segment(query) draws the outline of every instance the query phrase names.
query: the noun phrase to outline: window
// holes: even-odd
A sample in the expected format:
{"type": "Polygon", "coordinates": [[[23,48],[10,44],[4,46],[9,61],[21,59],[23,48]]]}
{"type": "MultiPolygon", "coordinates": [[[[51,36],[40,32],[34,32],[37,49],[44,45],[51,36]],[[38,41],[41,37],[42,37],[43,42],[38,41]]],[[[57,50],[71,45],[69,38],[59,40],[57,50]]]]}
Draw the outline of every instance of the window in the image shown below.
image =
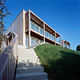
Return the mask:
{"type": "Polygon", "coordinates": [[[36,32],[39,32],[39,28],[36,24],[36,32]]]}
{"type": "Polygon", "coordinates": [[[26,45],[28,49],[28,36],[26,34],[26,45]]]}
{"type": "Polygon", "coordinates": [[[35,31],[41,33],[39,34],[43,34],[43,28],[42,28],[33,22],[31,20],[31,29],[33,29],[35,31]]]}
{"type": "Polygon", "coordinates": [[[39,40],[36,39],[36,44],[39,44],[39,40]]]}
{"type": "Polygon", "coordinates": [[[60,43],[60,37],[58,37],[57,40],[58,43],[60,43]]]}
{"type": "Polygon", "coordinates": [[[32,21],[31,24],[31,29],[35,30],[35,25],[32,21]]]}
{"type": "Polygon", "coordinates": [[[45,31],[45,35],[47,38],[47,31],[45,31]]]}
{"type": "Polygon", "coordinates": [[[47,38],[49,35],[47,31],[47,33],[47,38]]]}
{"type": "Polygon", "coordinates": [[[49,32],[49,39],[51,39],[51,34],[49,32]]]}
{"type": "Polygon", "coordinates": [[[35,45],[34,44],[34,40],[35,39],[31,38],[31,46],[35,45]]]}
{"type": "Polygon", "coordinates": [[[52,40],[54,40],[54,36],[52,34],[52,40]]]}
{"type": "Polygon", "coordinates": [[[43,28],[40,27],[40,34],[43,34],[43,28]]]}

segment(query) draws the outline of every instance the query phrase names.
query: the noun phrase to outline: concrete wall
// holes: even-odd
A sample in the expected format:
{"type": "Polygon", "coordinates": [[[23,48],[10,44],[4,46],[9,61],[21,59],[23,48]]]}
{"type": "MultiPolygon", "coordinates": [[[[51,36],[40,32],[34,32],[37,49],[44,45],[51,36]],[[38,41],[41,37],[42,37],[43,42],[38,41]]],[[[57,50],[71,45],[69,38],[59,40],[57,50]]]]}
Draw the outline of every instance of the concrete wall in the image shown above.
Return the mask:
{"type": "Polygon", "coordinates": [[[13,22],[10,26],[7,32],[7,33],[11,32],[15,32],[18,36],[18,42],[20,45],[24,45],[25,47],[25,41],[26,43],[25,36],[25,15],[26,11],[24,10],[23,9],[13,22]]]}

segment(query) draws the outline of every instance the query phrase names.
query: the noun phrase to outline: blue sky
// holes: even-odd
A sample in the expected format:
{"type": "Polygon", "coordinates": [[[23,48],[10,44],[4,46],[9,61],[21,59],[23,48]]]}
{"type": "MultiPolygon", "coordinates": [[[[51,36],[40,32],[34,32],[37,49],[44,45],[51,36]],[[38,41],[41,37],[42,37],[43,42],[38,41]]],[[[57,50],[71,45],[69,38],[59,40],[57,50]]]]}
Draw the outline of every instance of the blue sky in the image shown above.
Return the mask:
{"type": "Polygon", "coordinates": [[[9,10],[12,14],[6,18],[5,19],[5,25],[7,30],[9,26],[19,13],[23,8],[26,10],[30,9],[42,19],[48,24],[55,30],[62,35],[62,39],[69,41],[71,44],[71,49],[74,49],[75,50],[77,45],[80,44],[80,35],[79,37],[80,33],[80,0],[7,0],[6,4],[9,10]]]}

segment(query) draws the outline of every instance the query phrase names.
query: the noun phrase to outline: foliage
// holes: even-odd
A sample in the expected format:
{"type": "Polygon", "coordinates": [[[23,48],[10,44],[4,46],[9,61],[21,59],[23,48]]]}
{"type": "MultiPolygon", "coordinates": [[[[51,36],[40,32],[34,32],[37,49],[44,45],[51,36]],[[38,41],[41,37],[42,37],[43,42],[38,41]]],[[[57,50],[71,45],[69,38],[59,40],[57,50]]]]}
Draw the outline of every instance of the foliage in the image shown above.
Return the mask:
{"type": "Polygon", "coordinates": [[[5,1],[7,0],[0,0],[0,47],[1,49],[2,40],[3,42],[5,38],[4,35],[4,28],[5,30],[4,25],[3,19],[9,14],[10,14],[6,6],[5,5],[5,1]]]}
{"type": "Polygon", "coordinates": [[[78,45],[76,49],[78,51],[80,51],[80,45],[78,45]]]}
{"type": "Polygon", "coordinates": [[[37,54],[40,59],[40,60],[45,68],[45,70],[48,74],[49,72],[49,78],[52,80],[80,80],[80,54],[79,56],[80,53],[80,52],[79,52],[72,50],[60,47],[61,46],[57,46],[49,44],[45,44],[41,45],[35,48],[35,50],[37,54]]]}

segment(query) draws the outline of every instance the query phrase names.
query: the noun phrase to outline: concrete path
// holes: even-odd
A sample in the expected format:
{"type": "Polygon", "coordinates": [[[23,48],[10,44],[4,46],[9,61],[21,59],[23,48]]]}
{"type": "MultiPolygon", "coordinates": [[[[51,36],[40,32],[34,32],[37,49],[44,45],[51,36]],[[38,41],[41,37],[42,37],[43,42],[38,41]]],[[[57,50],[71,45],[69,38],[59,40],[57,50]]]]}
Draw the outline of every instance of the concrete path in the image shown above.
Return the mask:
{"type": "Polygon", "coordinates": [[[48,78],[47,73],[44,72],[44,68],[42,67],[37,55],[36,54],[33,48],[29,49],[25,49],[25,48],[19,45],[18,48],[18,61],[16,75],[16,80],[48,80],[48,78]]]}

